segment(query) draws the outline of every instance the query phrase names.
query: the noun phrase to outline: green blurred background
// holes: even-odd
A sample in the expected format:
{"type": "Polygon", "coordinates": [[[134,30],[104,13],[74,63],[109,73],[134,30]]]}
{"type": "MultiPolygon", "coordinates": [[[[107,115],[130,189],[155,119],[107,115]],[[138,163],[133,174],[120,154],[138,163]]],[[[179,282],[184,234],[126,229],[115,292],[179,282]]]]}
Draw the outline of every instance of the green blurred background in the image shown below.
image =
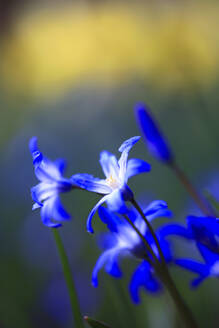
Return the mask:
{"type": "MultiPolygon", "coordinates": [[[[0,105],[0,136],[1,158],[0,164],[1,202],[0,256],[1,260],[0,281],[0,327],[8,328],[21,327],[72,327],[72,320],[68,297],[50,230],[41,223],[39,211],[31,212],[30,187],[37,183],[34,176],[31,158],[28,149],[28,139],[34,135],[38,136],[41,150],[50,158],[65,157],[68,162],[66,177],[79,172],[87,172],[98,176],[102,174],[98,161],[100,151],[106,149],[116,153],[121,142],[130,137],[139,134],[133,115],[133,107],[136,102],[143,101],[149,105],[171,143],[179,162],[199,190],[207,189],[219,197],[218,145],[219,65],[218,18],[219,4],[215,1],[145,1],[127,2],[83,0],[79,1],[1,1],[0,14],[0,105]]],[[[91,236],[86,231],[86,217],[99,197],[85,193],[75,192],[64,196],[63,201],[73,217],[72,221],[65,224],[61,231],[70,260],[80,299],[83,313],[105,321],[115,327],[179,327],[180,323],[167,296],[152,297],[142,291],[142,303],[136,307],[130,301],[127,288],[133,268],[138,264],[128,259],[121,262],[125,278],[120,281],[107,276],[104,272],[100,272],[100,286],[96,290],[90,285],[92,269],[101,251],[97,245],[99,233],[106,228],[95,218],[96,236],[91,236]]],[[[151,200],[160,199],[167,201],[177,220],[183,222],[187,214],[199,214],[198,210],[171,172],[149,156],[142,141],[131,153],[152,163],[152,173],[133,179],[130,183],[139,199],[146,204],[151,200]]],[[[201,327],[218,327],[218,301],[219,283],[217,279],[207,281],[195,292],[189,290],[188,284],[191,274],[173,268],[172,272],[180,290],[196,315],[201,327]]],[[[177,242],[177,254],[193,253],[192,246],[177,242]]]]}

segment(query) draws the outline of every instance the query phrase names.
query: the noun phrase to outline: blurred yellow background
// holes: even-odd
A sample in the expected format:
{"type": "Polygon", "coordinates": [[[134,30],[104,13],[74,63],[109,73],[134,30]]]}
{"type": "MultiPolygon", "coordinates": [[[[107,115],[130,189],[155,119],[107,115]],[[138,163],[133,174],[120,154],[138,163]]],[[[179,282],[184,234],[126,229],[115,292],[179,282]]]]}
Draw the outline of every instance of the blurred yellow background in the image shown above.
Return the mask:
{"type": "Polygon", "coordinates": [[[20,14],[9,37],[4,40],[1,51],[1,67],[4,85],[11,92],[28,93],[35,96],[54,92],[58,92],[89,79],[98,83],[117,84],[132,78],[142,79],[162,88],[177,88],[197,81],[203,85],[210,83],[218,77],[219,59],[219,48],[218,35],[219,23],[218,18],[219,4],[210,2],[206,3],[192,2],[153,2],[155,3],[136,4],[104,3],[91,6],[67,5],[42,8],[20,14]]]}

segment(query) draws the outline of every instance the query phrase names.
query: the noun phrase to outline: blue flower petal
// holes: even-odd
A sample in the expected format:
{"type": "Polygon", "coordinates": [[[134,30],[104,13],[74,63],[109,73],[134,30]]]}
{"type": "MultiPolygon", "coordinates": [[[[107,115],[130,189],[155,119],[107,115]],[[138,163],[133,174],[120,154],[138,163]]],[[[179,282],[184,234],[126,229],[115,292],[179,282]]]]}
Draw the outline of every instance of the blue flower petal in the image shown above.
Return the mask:
{"type": "Polygon", "coordinates": [[[113,263],[112,263],[111,267],[106,267],[106,269],[107,273],[108,273],[112,276],[116,278],[118,278],[122,277],[122,272],[119,267],[118,265],[119,264],[115,262],[113,263]]]}
{"type": "Polygon", "coordinates": [[[109,232],[103,232],[98,238],[98,246],[102,249],[106,250],[107,249],[117,247],[115,246],[119,243],[118,242],[116,234],[109,232]]]}
{"type": "Polygon", "coordinates": [[[147,142],[148,149],[152,156],[156,157],[157,159],[165,162],[169,162],[173,160],[173,156],[170,148],[165,139],[160,131],[158,126],[152,116],[148,108],[142,103],[140,103],[135,106],[135,113],[137,122],[146,142],[147,142]]]}
{"type": "Polygon", "coordinates": [[[160,217],[170,217],[172,216],[172,212],[168,209],[168,207],[167,203],[161,200],[156,200],[158,201],[153,201],[144,211],[144,213],[148,219],[150,221],[151,221],[155,218],[160,217]]]}
{"type": "Polygon", "coordinates": [[[33,163],[34,165],[40,163],[42,161],[43,157],[42,153],[39,151],[37,143],[37,137],[32,137],[29,142],[29,148],[32,155],[33,161],[33,163]]]}
{"type": "Polygon", "coordinates": [[[119,169],[118,162],[115,156],[111,153],[107,151],[102,151],[100,154],[100,160],[99,160],[104,173],[107,179],[108,178],[111,176],[115,178],[116,177],[119,175],[119,169]]]}
{"type": "MultiPolygon", "coordinates": [[[[45,181],[49,182],[54,181],[59,181],[63,179],[62,176],[61,171],[60,173],[59,169],[56,164],[45,157],[43,157],[42,161],[38,162],[35,166],[35,173],[37,177],[40,181],[45,181]]],[[[66,178],[65,180],[67,180],[66,178]]]]}
{"type": "Polygon", "coordinates": [[[118,162],[120,170],[119,171],[119,177],[122,182],[125,183],[127,182],[127,174],[126,176],[127,168],[127,164],[128,154],[131,149],[133,146],[140,138],[140,137],[135,136],[137,137],[133,137],[127,140],[120,146],[119,151],[122,152],[121,156],[118,162]]]}
{"type": "Polygon", "coordinates": [[[86,174],[76,174],[71,177],[71,181],[75,184],[81,188],[85,189],[89,191],[98,193],[103,194],[107,194],[111,192],[111,190],[104,180],[97,178],[93,177],[92,175],[86,174]]]}
{"type": "Polygon", "coordinates": [[[62,176],[65,166],[65,160],[61,159],[59,159],[53,162],[48,159],[42,155],[42,154],[39,150],[37,144],[37,139],[38,138],[34,137],[30,139],[29,146],[33,159],[33,165],[34,163],[36,177],[41,181],[45,182],[62,181],[62,180],[67,182],[67,180],[70,187],[71,183],[67,179],[63,179],[62,176]]]}
{"type": "Polygon", "coordinates": [[[202,276],[197,278],[196,278],[193,280],[192,280],[190,284],[191,288],[196,288],[208,277],[204,276],[205,277],[202,276]]]}
{"type": "Polygon", "coordinates": [[[106,224],[110,231],[115,232],[119,231],[118,230],[118,225],[119,227],[122,223],[121,219],[115,214],[110,211],[106,208],[102,206],[100,206],[98,210],[98,212],[99,216],[102,221],[102,222],[106,224]]]}
{"type": "Polygon", "coordinates": [[[87,222],[87,231],[90,233],[94,233],[94,231],[92,227],[92,219],[94,215],[98,209],[104,202],[108,200],[109,195],[105,195],[107,196],[102,197],[100,200],[94,207],[91,211],[88,217],[87,222]]]}
{"type": "Polygon", "coordinates": [[[146,207],[148,208],[144,209],[144,214],[147,216],[154,214],[157,210],[164,209],[166,209],[168,206],[166,202],[162,200],[156,200],[152,202],[146,207]]]}
{"type": "Polygon", "coordinates": [[[46,226],[54,228],[60,227],[61,225],[60,223],[56,223],[52,220],[54,219],[53,216],[54,212],[53,207],[55,206],[54,204],[56,200],[56,197],[52,197],[45,201],[41,209],[41,213],[42,221],[46,226]]]}
{"type": "Polygon", "coordinates": [[[204,217],[188,216],[187,219],[187,223],[189,228],[193,229],[197,229],[195,228],[198,227],[203,226],[201,227],[206,227],[206,230],[208,230],[212,232],[214,234],[219,235],[219,225],[217,219],[212,217],[204,217]]]}
{"type": "Polygon", "coordinates": [[[218,222],[216,218],[208,217],[204,217],[188,216],[187,219],[187,223],[189,228],[192,232],[194,234],[194,238],[201,241],[202,238],[206,238],[211,239],[214,244],[215,237],[214,239],[214,235],[219,235],[219,226],[218,222]]]}
{"type": "Polygon", "coordinates": [[[169,224],[163,227],[159,230],[159,234],[164,238],[170,235],[173,235],[180,236],[187,239],[192,239],[192,235],[191,235],[190,231],[183,226],[177,223],[175,224],[169,224]]]}
{"type": "Polygon", "coordinates": [[[197,243],[197,246],[202,256],[207,264],[212,265],[216,262],[219,261],[219,249],[217,246],[217,252],[213,251],[210,250],[208,246],[206,246],[201,243],[197,243]]]}
{"type": "Polygon", "coordinates": [[[114,190],[116,191],[111,192],[111,194],[109,194],[106,200],[109,208],[112,212],[117,212],[123,214],[125,214],[127,212],[127,208],[123,199],[121,190],[119,189],[114,190]]]}
{"type": "Polygon", "coordinates": [[[60,173],[63,174],[65,170],[66,166],[66,160],[65,160],[61,158],[56,160],[55,160],[54,164],[55,164],[60,173]]]}
{"type": "Polygon", "coordinates": [[[118,263],[118,256],[120,252],[121,254],[121,249],[116,249],[115,247],[114,252],[113,250],[110,256],[109,256],[107,261],[105,265],[105,269],[107,273],[116,278],[120,278],[122,275],[122,273],[119,267],[117,261],[118,263]]]}
{"type": "Polygon", "coordinates": [[[29,142],[29,148],[31,153],[33,153],[39,150],[38,148],[37,141],[37,136],[36,138],[35,136],[31,138],[29,142]]]}
{"type": "Polygon", "coordinates": [[[60,200],[58,196],[50,197],[50,198],[44,202],[41,210],[41,214],[44,225],[45,224],[50,227],[55,227],[60,226],[60,223],[56,223],[55,221],[60,221],[69,220],[70,218],[70,216],[66,211],[62,205],[60,200]]]}
{"type": "Polygon", "coordinates": [[[106,251],[99,257],[99,258],[93,270],[92,277],[92,285],[95,287],[99,286],[98,285],[98,273],[100,269],[104,266],[107,261],[111,261],[111,259],[115,257],[115,253],[116,253],[115,249],[111,249],[106,251]]]}
{"type": "Polygon", "coordinates": [[[135,136],[130,138],[126,140],[125,140],[119,148],[119,150],[118,148],[119,152],[125,152],[123,151],[129,152],[134,145],[134,144],[138,142],[141,137],[139,136],[135,136]]]}
{"type": "Polygon", "coordinates": [[[154,293],[155,293],[161,290],[161,285],[156,278],[155,279],[152,273],[151,274],[151,269],[149,263],[145,261],[143,261],[138,267],[134,273],[131,280],[129,288],[132,300],[136,304],[140,302],[140,297],[139,292],[140,294],[140,288],[142,287],[146,288],[149,292],[154,293]]]}
{"type": "Polygon", "coordinates": [[[42,182],[37,185],[31,188],[31,193],[33,201],[37,203],[40,207],[42,205],[42,201],[47,199],[57,194],[57,189],[56,185],[42,182]]]}
{"type": "Polygon", "coordinates": [[[200,217],[188,216],[187,219],[188,227],[191,232],[192,235],[193,233],[193,237],[199,244],[199,242],[206,246],[213,251],[218,253],[219,251],[219,246],[218,241],[216,237],[219,233],[219,225],[216,219],[215,218],[207,217],[200,217]]]}
{"type": "Polygon", "coordinates": [[[57,221],[61,221],[68,220],[71,218],[70,214],[66,211],[61,203],[59,196],[54,199],[52,213],[52,218],[57,221]]]}
{"type": "Polygon", "coordinates": [[[196,261],[188,259],[177,259],[173,262],[179,266],[183,267],[185,269],[189,270],[189,271],[197,273],[203,276],[207,276],[209,273],[209,268],[206,264],[200,263],[196,261]]]}
{"type": "Polygon", "coordinates": [[[126,181],[131,177],[141,173],[148,172],[149,172],[151,168],[150,164],[140,159],[130,159],[127,163],[126,180],[126,181]]]}
{"type": "Polygon", "coordinates": [[[136,218],[137,220],[139,216],[136,211],[132,210],[134,209],[127,208],[127,212],[126,215],[128,215],[129,219],[133,222],[135,222],[136,218]]]}
{"type": "Polygon", "coordinates": [[[157,293],[161,291],[162,289],[162,287],[159,281],[155,278],[156,277],[151,274],[151,275],[150,279],[147,280],[145,284],[145,288],[146,288],[148,292],[155,293],[157,293]]]}

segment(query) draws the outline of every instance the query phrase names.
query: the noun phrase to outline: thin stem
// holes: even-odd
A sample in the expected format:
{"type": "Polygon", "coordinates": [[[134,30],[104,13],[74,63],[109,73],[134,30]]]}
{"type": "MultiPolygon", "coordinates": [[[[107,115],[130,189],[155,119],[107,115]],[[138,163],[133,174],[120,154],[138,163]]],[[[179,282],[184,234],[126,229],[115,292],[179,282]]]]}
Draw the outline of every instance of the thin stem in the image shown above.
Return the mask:
{"type": "MultiPolygon", "coordinates": [[[[162,264],[163,263],[158,262],[158,264],[154,264],[154,269],[156,273],[160,280],[166,288],[168,291],[173,301],[180,316],[183,320],[186,328],[198,328],[198,326],[195,320],[191,311],[187,305],[184,301],[179,292],[170,274],[167,266],[166,263],[162,264]]],[[[144,260],[147,260],[146,256],[144,260]]]]}
{"type": "Polygon", "coordinates": [[[176,163],[177,162],[171,162],[169,165],[171,169],[173,169],[174,172],[179,180],[184,186],[187,191],[194,200],[202,212],[206,215],[215,217],[216,215],[213,210],[207,202],[197,191],[192,184],[188,178],[182,170],[176,163]]]}
{"type": "Polygon", "coordinates": [[[71,306],[74,320],[75,324],[75,327],[80,328],[84,328],[83,319],[81,313],[78,299],[77,295],[72,276],[71,270],[65,250],[61,238],[59,234],[58,229],[54,228],[52,228],[53,235],[55,240],[58,252],[62,266],[63,272],[68,290],[70,298],[71,306]]]}
{"type": "Polygon", "coordinates": [[[146,224],[154,240],[157,247],[158,253],[159,251],[160,258],[163,263],[165,263],[165,258],[164,256],[161,248],[157,237],[150,223],[145,215],[143,211],[135,199],[134,198],[130,201],[139,213],[146,224]]]}
{"type": "MultiPolygon", "coordinates": [[[[173,280],[169,273],[162,250],[157,237],[150,223],[147,219],[138,203],[133,199],[131,202],[147,225],[148,228],[153,237],[160,255],[162,262],[159,262],[157,258],[155,262],[149,262],[155,270],[158,276],[162,282],[166,287],[175,304],[177,309],[185,323],[185,328],[198,328],[198,327],[193,317],[192,313],[184,301],[179,293],[173,280]]],[[[145,237],[138,231],[138,229],[134,225],[130,219],[128,218],[131,221],[133,228],[135,227],[135,231],[141,234],[141,239],[145,237]]],[[[147,257],[144,259],[148,261],[147,257]]],[[[149,244],[150,250],[151,248],[149,244]]]]}
{"type": "Polygon", "coordinates": [[[198,328],[198,326],[195,320],[191,311],[184,301],[179,292],[171,276],[170,275],[167,267],[166,267],[161,270],[160,272],[158,268],[156,271],[161,280],[166,287],[170,295],[174,302],[177,309],[185,323],[186,327],[187,328],[198,328]]]}
{"type": "Polygon", "coordinates": [[[147,250],[154,260],[154,262],[150,259],[151,258],[147,255],[146,254],[145,258],[152,266],[154,266],[154,263],[155,261],[155,263],[159,263],[159,262],[150,245],[145,238],[134,224],[127,215],[123,214],[125,215],[123,215],[127,222],[129,223],[139,236],[145,246],[147,250]]]}
{"type": "Polygon", "coordinates": [[[87,316],[84,316],[84,320],[88,323],[90,327],[95,328],[110,328],[110,326],[109,326],[103,322],[99,321],[87,316]]]}

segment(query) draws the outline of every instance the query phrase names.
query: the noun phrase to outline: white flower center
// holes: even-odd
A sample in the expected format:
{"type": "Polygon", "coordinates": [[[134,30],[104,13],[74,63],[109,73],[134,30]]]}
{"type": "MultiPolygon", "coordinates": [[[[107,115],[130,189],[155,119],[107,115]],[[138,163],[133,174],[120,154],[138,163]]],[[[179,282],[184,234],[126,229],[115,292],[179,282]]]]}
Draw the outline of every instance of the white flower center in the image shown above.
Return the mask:
{"type": "Polygon", "coordinates": [[[111,175],[106,179],[106,181],[107,185],[114,190],[118,188],[119,188],[121,183],[120,183],[119,179],[117,179],[111,175]]]}

